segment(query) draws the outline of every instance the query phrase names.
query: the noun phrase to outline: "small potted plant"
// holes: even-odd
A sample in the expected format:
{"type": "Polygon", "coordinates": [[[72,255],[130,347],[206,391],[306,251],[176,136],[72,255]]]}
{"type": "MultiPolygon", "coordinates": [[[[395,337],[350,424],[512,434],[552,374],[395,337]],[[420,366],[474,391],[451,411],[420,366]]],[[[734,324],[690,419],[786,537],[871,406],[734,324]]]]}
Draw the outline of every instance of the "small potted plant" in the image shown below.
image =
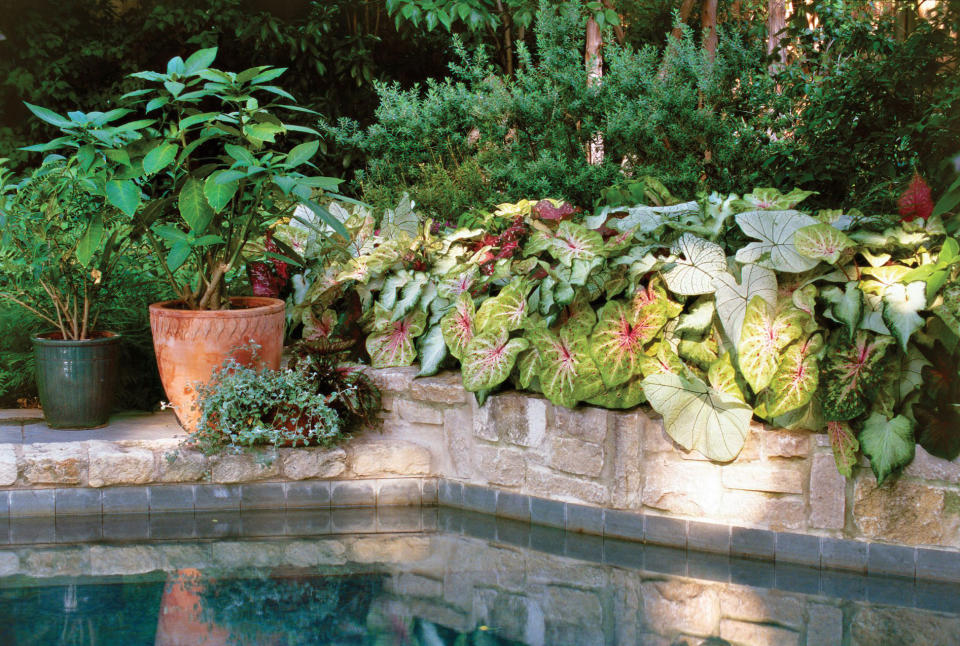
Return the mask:
{"type": "Polygon", "coordinates": [[[0,297],[54,327],[53,331],[33,337],[39,396],[47,423],[53,428],[87,428],[105,425],[111,411],[117,377],[117,362],[120,334],[97,329],[101,301],[110,284],[127,240],[128,221],[121,211],[107,204],[102,188],[110,166],[94,147],[79,143],[77,153],[68,157],[52,155],[29,176],[15,184],[0,160],[0,292],[0,297]]]}

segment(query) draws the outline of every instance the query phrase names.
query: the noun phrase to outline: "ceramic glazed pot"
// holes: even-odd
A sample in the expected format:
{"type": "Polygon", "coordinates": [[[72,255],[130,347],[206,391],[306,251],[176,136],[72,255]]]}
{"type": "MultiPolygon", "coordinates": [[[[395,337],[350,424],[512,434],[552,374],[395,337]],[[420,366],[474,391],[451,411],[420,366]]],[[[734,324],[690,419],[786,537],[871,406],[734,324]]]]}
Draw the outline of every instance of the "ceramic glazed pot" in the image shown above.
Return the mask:
{"type": "Polygon", "coordinates": [[[160,375],[168,401],[172,404],[182,426],[188,431],[195,431],[200,411],[194,410],[195,398],[194,384],[209,381],[213,370],[231,356],[243,365],[251,362],[250,352],[237,350],[238,346],[254,343],[260,346],[259,359],[270,369],[279,369],[280,365],[285,325],[285,302],[279,299],[260,297],[233,297],[231,301],[232,310],[196,311],[187,309],[178,301],[168,301],[154,304],[149,307],[154,346],[160,375]]]}
{"type": "Polygon", "coordinates": [[[96,333],[93,338],[77,341],[63,339],[60,332],[32,336],[36,369],[36,379],[42,408],[47,424],[53,428],[92,428],[102,426],[107,423],[112,408],[117,381],[119,344],[121,335],[110,332],[96,333]]]}

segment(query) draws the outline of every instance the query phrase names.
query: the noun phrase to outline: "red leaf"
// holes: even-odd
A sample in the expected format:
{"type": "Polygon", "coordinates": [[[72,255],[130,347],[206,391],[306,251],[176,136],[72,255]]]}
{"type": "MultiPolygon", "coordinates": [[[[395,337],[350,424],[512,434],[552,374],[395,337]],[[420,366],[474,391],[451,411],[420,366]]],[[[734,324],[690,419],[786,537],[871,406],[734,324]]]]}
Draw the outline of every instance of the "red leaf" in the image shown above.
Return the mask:
{"type": "Polygon", "coordinates": [[[543,199],[531,208],[531,216],[546,220],[560,221],[571,219],[573,215],[582,210],[564,201],[559,207],[554,206],[549,200],[543,199]]]}
{"type": "Polygon", "coordinates": [[[902,221],[911,221],[917,218],[926,220],[932,213],[934,206],[931,196],[931,189],[918,173],[915,173],[908,187],[900,197],[898,203],[899,213],[902,217],[902,221]]]}

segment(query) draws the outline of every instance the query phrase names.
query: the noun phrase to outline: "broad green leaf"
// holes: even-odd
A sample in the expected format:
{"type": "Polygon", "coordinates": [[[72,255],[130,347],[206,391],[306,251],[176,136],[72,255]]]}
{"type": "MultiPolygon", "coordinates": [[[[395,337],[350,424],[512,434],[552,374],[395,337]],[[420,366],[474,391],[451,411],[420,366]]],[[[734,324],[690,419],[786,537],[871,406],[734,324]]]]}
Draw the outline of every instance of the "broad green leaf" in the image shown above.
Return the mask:
{"type": "Polygon", "coordinates": [[[99,250],[104,239],[105,233],[103,219],[101,215],[97,213],[91,220],[85,232],[78,241],[75,251],[75,254],[81,266],[87,268],[95,255],[99,250]]]}
{"type": "Polygon", "coordinates": [[[709,459],[722,462],[734,460],[742,449],[750,429],[752,409],[741,400],[727,393],[713,389],[697,378],[689,379],[679,375],[667,373],[660,373],[646,377],[643,381],[643,388],[650,405],[663,416],[665,430],[675,441],[688,450],[697,450],[709,459]]]}
{"type": "Polygon", "coordinates": [[[427,316],[421,311],[416,309],[400,321],[389,321],[389,312],[380,312],[379,320],[374,332],[367,337],[365,345],[371,359],[371,367],[378,368],[406,366],[412,364],[416,358],[417,354],[414,340],[423,333],[427,316]]]}
{"type": "Polygon", "coordinates": [[[598,321],[590,339],[590,352],[606,387],[610,388],[624,383],[639,372],[639,365],[644,346],[666,324],[666,316],[662,301],[658,301],[648,304],[636,320],[632,315],[631,308],[619,301],[612,301],[605,304],[599,313],[598,321]]]}
{"type": "Polygon", "coordinates": [[[296,167],[310,160],[316,153],[319,147],[319,141],[315,140],[298,145],[289,151],[285,162],[289,167],[296,167]]]}
{"type": "Polygon", "coordinates": [[[753,297],[746,307],[741,336],[738,346],[738,364],[742,373],[755,393],[766,388],[777,372],[782,350],[803,334],[802,321],[803,313],[791,307],[787,307],[778,313],[759,295],[753,297]]]}
{"type": "Polygon", "coordinates": [[[643,389],[643,379],[641,375],[636,375],[626,382],[617,386],[606,388],[596,395],[586,400],[588,404],[609,409],[629,409],[644,403],[646,399],[643,389]]]}
{"type": "Polygon", "coordinates": [[[136,183],[132,180],[109,180],[105,186],[105,191],[108,202],[130,217],[134,216],[140,204],[141,198],[140,190],[136,183]]]}
{"type": "Polygon", "coordinates": [[[203,192],[207,201],[214,213],[219,213],[228,205],[235,195],[239,185],[237,181],[218,182],[222,171],[216,171],[206,178],[203,185],[203,192]]]}
{"type": "Polygon", "coordinates": [[[914,423],[907,417],[900,415],[890,419],[883,415],[874,413],[866,421],[860,434],[859,439],[863,453],[870,459],[871,467],[877,479],[878,485],[882,484],[886,478],[912,461],[915,454],[915,442],[913,430],[914,423]]]}
{"type": "Polygon", "coordinates": [[[738,344],[741,338],[741,330],[748,303],[755,297],[759,296],[771,306],[775,306],[777,299],[777,282],[775,273],[769,269],[749,263],[741,268],[741,282],[737,283],[733,275],[725,271],[718,274],[714,280],[717,313],[726,334],[734,344],[738,344]]]}
{"type": "Polygon", "coordinates": [[[526,289],[518,280],[503,288],[497,296],[484,301],[477,312],[475,323],[475,328],[478,333],[502,330],[510,331],[520,329],[527,314],[526,289]]]}
{"type": "Polygon", "coordinates": [[[191,253],[192,247],[188,242],[182,241],[178,241],[173,244],[167,256],[166,263],[169,270],[173,272],[180,268],[186,261],[191,253]]]}
{"type": "Polygon", "coordinates": [[[920,280],[906,285],[898,283],[890,286],[884,291],[882,317],[885,324],[899,342],[902,349],[906,352],[909,339],[912,334],[924,325],[924,319],[917,313],[926,307],[926,284],[920,280]]]}
{"type": "Polygon", "coordinates": [[[832,335],[828,344],[826,353],[821,364],[820,385],[824,416],[827,421],[846,421],[860,416],[868,410],[870,400],[882,378],[883,362],[888,348],[895,341],[892,337],[884,335],[879,336],[860,330],[852,342],[838,334],[832,335]]]}
{"type": "Polygon", "coordinates": [[[839,473],[848,478],[853,478],[853,468],[857,462],[857,455],[860,445],[850,426],[845,422],[827,422],[827,430],[836,464],[839,473]]]}
{"type": "Polygon", "coordinates": [[[143,166],[144,172],[148,175],[152,175],[164,169],[174,161],[179,150],[179,148],[175,143],[163,142],[147,153],[143,160],[143,166]]]}
{"type": "Polygon", "coordinates": [[[259,163],[256,157],[249,151],[245,148],[232,144],[225,144],[224,149],[230,157],[246,166],[255,166],[259,163]]]}
{"type": "Polygon", "coordinates": [[[858,285],[858,281],[851,281],[846,284],[844,291],[835,286],[828,286],[822,290],[821,295],[831,306],[830,311],[833,318],[845,326],[847,333],[848,339],[852,340],[858,329],[864,314],[864,296],[858,285]]]}
{"type": "Polygon", "coordinates": [[[70,128],[75,125],[72,121],[48,109],[25,102],[24,105],[36,116],[42,120],[58,128],[70,128]]]}
{"type": "Polygon", "coordinates": [[[529,341],[521,338],[510,338],[507,330],[486,332],[476,335],[467,343],[462,361],[463,386],[467,390],[474,392],[491,389],[506,380],[512,371],[518,355],[529,347],[529,341]]]}
{"type": "Polygon", "coordinates": [[[824,261],[834,265],[854,245],[853,241],[842,232],[828,224],[820,223],[800,228],[796,231],[793,242],[797,253],[807,258],[824,261]]]}
{"type": "Polygon", "coordinates": [[[815,336],[803,344],[799,343],[789,346],[784,353],[776,373],[770,383],[765,398],[767,406],[767,416],[771,418],[780,416],[802,407],[811,400],[819,385],[819,370],[815,352],[823,346],[820,335],[815,336]]]}
{"type": "Polygon", "coordinates": [[[536,336],[533,341],[540,355],[541,364],[540,381],[544,394],[555,404],[571,408],[579,402],[597,395],[603,389],[603,383],[596,365],[589,354],[587,339],[582,336],[565,334],[562,329],[559,334],[544,332],[536,336]]]}
{"type": "Polygon", "coordinates": [[[678,295],[695,295],[713,293],[715,288],[713,282],[714,277],[727,270],[726,259],[722,247],[716,244],[697,237],[686,232],[678,239],[671,252],[678,257],[673,267],[664,273],[663,277],[668,289],[678,295]]]}
{"type": "Polygon", "coordinates": [[[189,75],[195,74],[200,70],[206,68],[213,64],[217,54],[217,48],[213,47],[199,50],[190,55],[184,63],[184,74],[189,75]]]}
{"type": "Polygon", "coordinates": [[[194,234],[199,235],[203,234],[213,218],[214,213],[204,194],[204,183],[194,177],[189,177],[181,188],[178,198],[178,208],[181,215],[194,234]]]}
{"type": "Polygon", "coordinates": [[[428,376],[436,374],[440,365],[447,355],[447,350],[440,325],[435,325],[419,338],[417,344],[419,347],[420,369],[417,376],[428,376]]]}
{"type": "Polygon", "coordinates": [[[759,241],[750,243],[736,252],[736,260],[741,263],[753,263],[778,271],[790,273],[800,273],[814,268],[819,262],[799,254],[794,245],[794,236],[797,231],[805,227],[817,224],[816,219],[797,211],[752,211],[741,213],[735,216],[739,226],[746,235],[759,241]]]}
{"type": "Polygon", "coordinates": [[[476,315],[474,301],[468,292],[462,292],[453,307],[441,320],[441,326],[443,338],[452,355],[462,361],[467,343],[474,337],[474,320],[476,315]]]}

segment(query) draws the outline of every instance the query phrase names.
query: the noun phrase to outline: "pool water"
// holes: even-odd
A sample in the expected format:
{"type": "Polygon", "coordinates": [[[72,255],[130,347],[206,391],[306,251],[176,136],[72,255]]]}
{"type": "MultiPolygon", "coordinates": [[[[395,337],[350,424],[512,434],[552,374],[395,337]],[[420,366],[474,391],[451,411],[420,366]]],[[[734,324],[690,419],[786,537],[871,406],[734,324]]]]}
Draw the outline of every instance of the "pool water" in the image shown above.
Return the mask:
{"type": "Polygon", "coordinates": [[[54,525],[53,542],[0,547],[0,645],[185,645],[490,646],[676,646],[955,645],[960,634],[960,590],[956,586],[889,579],[740,560],[585,536],[451,510],[426,509],[397,511],[349,510],[350,514],[310,513],[150,517],[143,519],[144,535],[115,540],[105,518],[85,519],[87,525],[100,523],[92,542],[56,543],[62,534],[54,525]],[[175,526],[185,537],[172,541],[175,526]]]}

